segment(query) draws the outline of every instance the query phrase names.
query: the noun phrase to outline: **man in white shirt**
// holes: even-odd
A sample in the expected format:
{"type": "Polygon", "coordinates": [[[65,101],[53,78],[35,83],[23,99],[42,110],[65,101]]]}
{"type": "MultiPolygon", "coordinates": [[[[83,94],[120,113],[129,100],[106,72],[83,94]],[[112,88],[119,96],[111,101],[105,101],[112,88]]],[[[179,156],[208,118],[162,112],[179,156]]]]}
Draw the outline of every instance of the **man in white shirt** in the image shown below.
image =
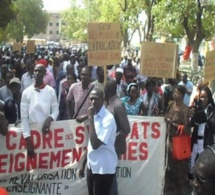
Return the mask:
{"type": "Polygon", "coordinates": [[[30,138],[31,137],[30,128],[30,124],[33,123],[39,123],[43,124],[42,129],[42,133],[46,134],[47,133],[48,133],[51,122],[52,121],[57,119],[59,112],[59,107],[54,89],[48,85],[44,84],[43,77],[44,77],[46,72],[46,68],[41,64],[37,64],[34,69],[34,77],[35,83],[23,91],[21,102],[21,119],[23,135],[26,141],[27,145],[27,152],[29,157],[33,158],[34,156],[34,150],[33,145],[30,138]]]}
{"type": "Polygon", "coordinates": [[[90,101],[91,105],[88,109],[88,116],[90,124],[89,127],[89,139],[87,151],[88,151],[87,156],[87,180],[89,195],[99,195],[97,194],[105,195],[109,195],[111,187],[116,170],[118,160],[114,145],[116,136],[116,125],[114,117],[104,106],[104,95],[102,91],[98,88],[94,88],[90,94],[90,101]]]}

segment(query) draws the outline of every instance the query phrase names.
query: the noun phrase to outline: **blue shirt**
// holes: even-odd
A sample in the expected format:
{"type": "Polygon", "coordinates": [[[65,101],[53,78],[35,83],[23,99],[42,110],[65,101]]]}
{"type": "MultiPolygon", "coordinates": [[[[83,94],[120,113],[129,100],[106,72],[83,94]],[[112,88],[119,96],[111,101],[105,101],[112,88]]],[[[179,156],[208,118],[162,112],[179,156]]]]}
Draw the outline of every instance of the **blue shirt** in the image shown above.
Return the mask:
{"type": "MultiPolygon", "coordinates": [[[[193,91],[193,83],[192,82],[188,80],[185,85],[186,89],[191,92],[193,91]]],[[[185,95],[183,99],[184,104],[188,106],[189,106],[190,102],[190,96],[192,95],[188,95],[186,92],[185,95]]],[[[180,85],[184,85],[183,81],[182,81],[178,84],[180,85]]]]}
{"type": "Polygon", "coordinates": [[[121,98],[123,104],[125,107],[127,115],[139,115],[140,111],[140,107],[142,102],[142,99],[140,97],[136,100],[135,104],[132,105],[128,104],[128,100],[131,98],[128,96],[124,97],[121,98]]]}

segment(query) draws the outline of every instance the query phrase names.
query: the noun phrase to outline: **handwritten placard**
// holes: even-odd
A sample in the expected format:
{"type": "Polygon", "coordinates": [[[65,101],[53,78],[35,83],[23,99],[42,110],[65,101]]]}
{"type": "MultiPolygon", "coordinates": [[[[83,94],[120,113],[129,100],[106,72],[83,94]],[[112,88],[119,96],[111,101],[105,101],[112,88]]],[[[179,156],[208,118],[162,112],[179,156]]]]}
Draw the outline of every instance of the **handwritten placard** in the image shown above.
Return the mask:
{"type": "Polygon", "coordinates": [[[100,66],[104,66],[108,65],[119,64],[120,63],[121,55],[121,34],[120,25],[117,23],[89,23],[88,26],[88,65],[91,66],[95,66],[93,65],[100,66]]]}
{"type": "Polygon", "coordinates": [[[12,51],[15,52],[21,53],[22,45],[21,43],[14,42],[13,45],[12,51]]]}
{"type": "Polygon", "coordinates": [[[144,42],[142,45],[141,52],[140,73],[140,74],[150,76],[148,77],[168,78],[176,78],[176,67],[178,56],[178,46],[175,44],[160,43],[150,42],[144,42]]]}
{"type": "Polygon", "coordinates": [[[27,43],[27,47],[26,45],[27,49],[27,54],[35,53],[35,40],[28,40],[27,43]]]}
{"type": "Polygon", "coordinates": [[[211,50],[213,51],[208,51],[206,54],[205,70],[204,77],[204,83],[211,81],[215,79],[215,50],[211,50]]]}

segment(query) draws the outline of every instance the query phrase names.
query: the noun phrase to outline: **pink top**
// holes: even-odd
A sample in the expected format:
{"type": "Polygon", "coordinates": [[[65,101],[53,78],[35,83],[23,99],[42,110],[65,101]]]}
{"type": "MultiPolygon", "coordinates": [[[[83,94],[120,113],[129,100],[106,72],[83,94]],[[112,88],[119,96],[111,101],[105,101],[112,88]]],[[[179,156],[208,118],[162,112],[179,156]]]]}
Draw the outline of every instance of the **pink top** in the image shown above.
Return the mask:
{"type": "Polygon", "coordinates": [[[46,84],[52,87],[55,87],[55,80],[53,75],[47,68],[46,70],[46,76],[45,74],[43,81],[44,79],[45,84],[46,84]]]}

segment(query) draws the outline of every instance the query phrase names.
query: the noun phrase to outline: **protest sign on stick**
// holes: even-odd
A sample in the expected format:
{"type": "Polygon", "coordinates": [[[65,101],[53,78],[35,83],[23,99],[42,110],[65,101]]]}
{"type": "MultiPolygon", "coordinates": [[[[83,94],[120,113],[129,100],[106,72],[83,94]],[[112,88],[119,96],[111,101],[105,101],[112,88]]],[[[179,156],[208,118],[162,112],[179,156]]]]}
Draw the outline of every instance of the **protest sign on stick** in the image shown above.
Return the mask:
{"type": "Polygon", "coordinates": [[[117,23],[89,23],[88,26],[88,65],[91,66],[102,66],[118,64],[120,63],[121,55],[121,34],[120,25],[117,23]]]}
{"type": "Polygon", "coordinates": [[[150,77],[167,78],[176,78],[176,68],[178,57],[178,47],[176,44],[162,43],[148,42],[144,42],[142,45],[141,51],[140,72],[141,75],[146,75],[150,77]]]}
{"type": "Polygon", "coordinates": [[[211,50],[213,51],[208,51],[206,54],[205,70],[203,71],[205,71],[204,76],[204,83],[211,81],[215,79],[215,50],[211,50]]]}
{"type": "Polygon", "coordinates": [[[13,45],[12,51],[15,52],[17,52],[21,54],[22,44],[20,43],[14,42],[13,45]]]}
{"type": "Polygon", "coordinates": [[[27,47],[26,45],[27,49],[27,54],[31,54],[35,53],[35,41],[33,40],[28,40],[27,43],[27,47]]]}

